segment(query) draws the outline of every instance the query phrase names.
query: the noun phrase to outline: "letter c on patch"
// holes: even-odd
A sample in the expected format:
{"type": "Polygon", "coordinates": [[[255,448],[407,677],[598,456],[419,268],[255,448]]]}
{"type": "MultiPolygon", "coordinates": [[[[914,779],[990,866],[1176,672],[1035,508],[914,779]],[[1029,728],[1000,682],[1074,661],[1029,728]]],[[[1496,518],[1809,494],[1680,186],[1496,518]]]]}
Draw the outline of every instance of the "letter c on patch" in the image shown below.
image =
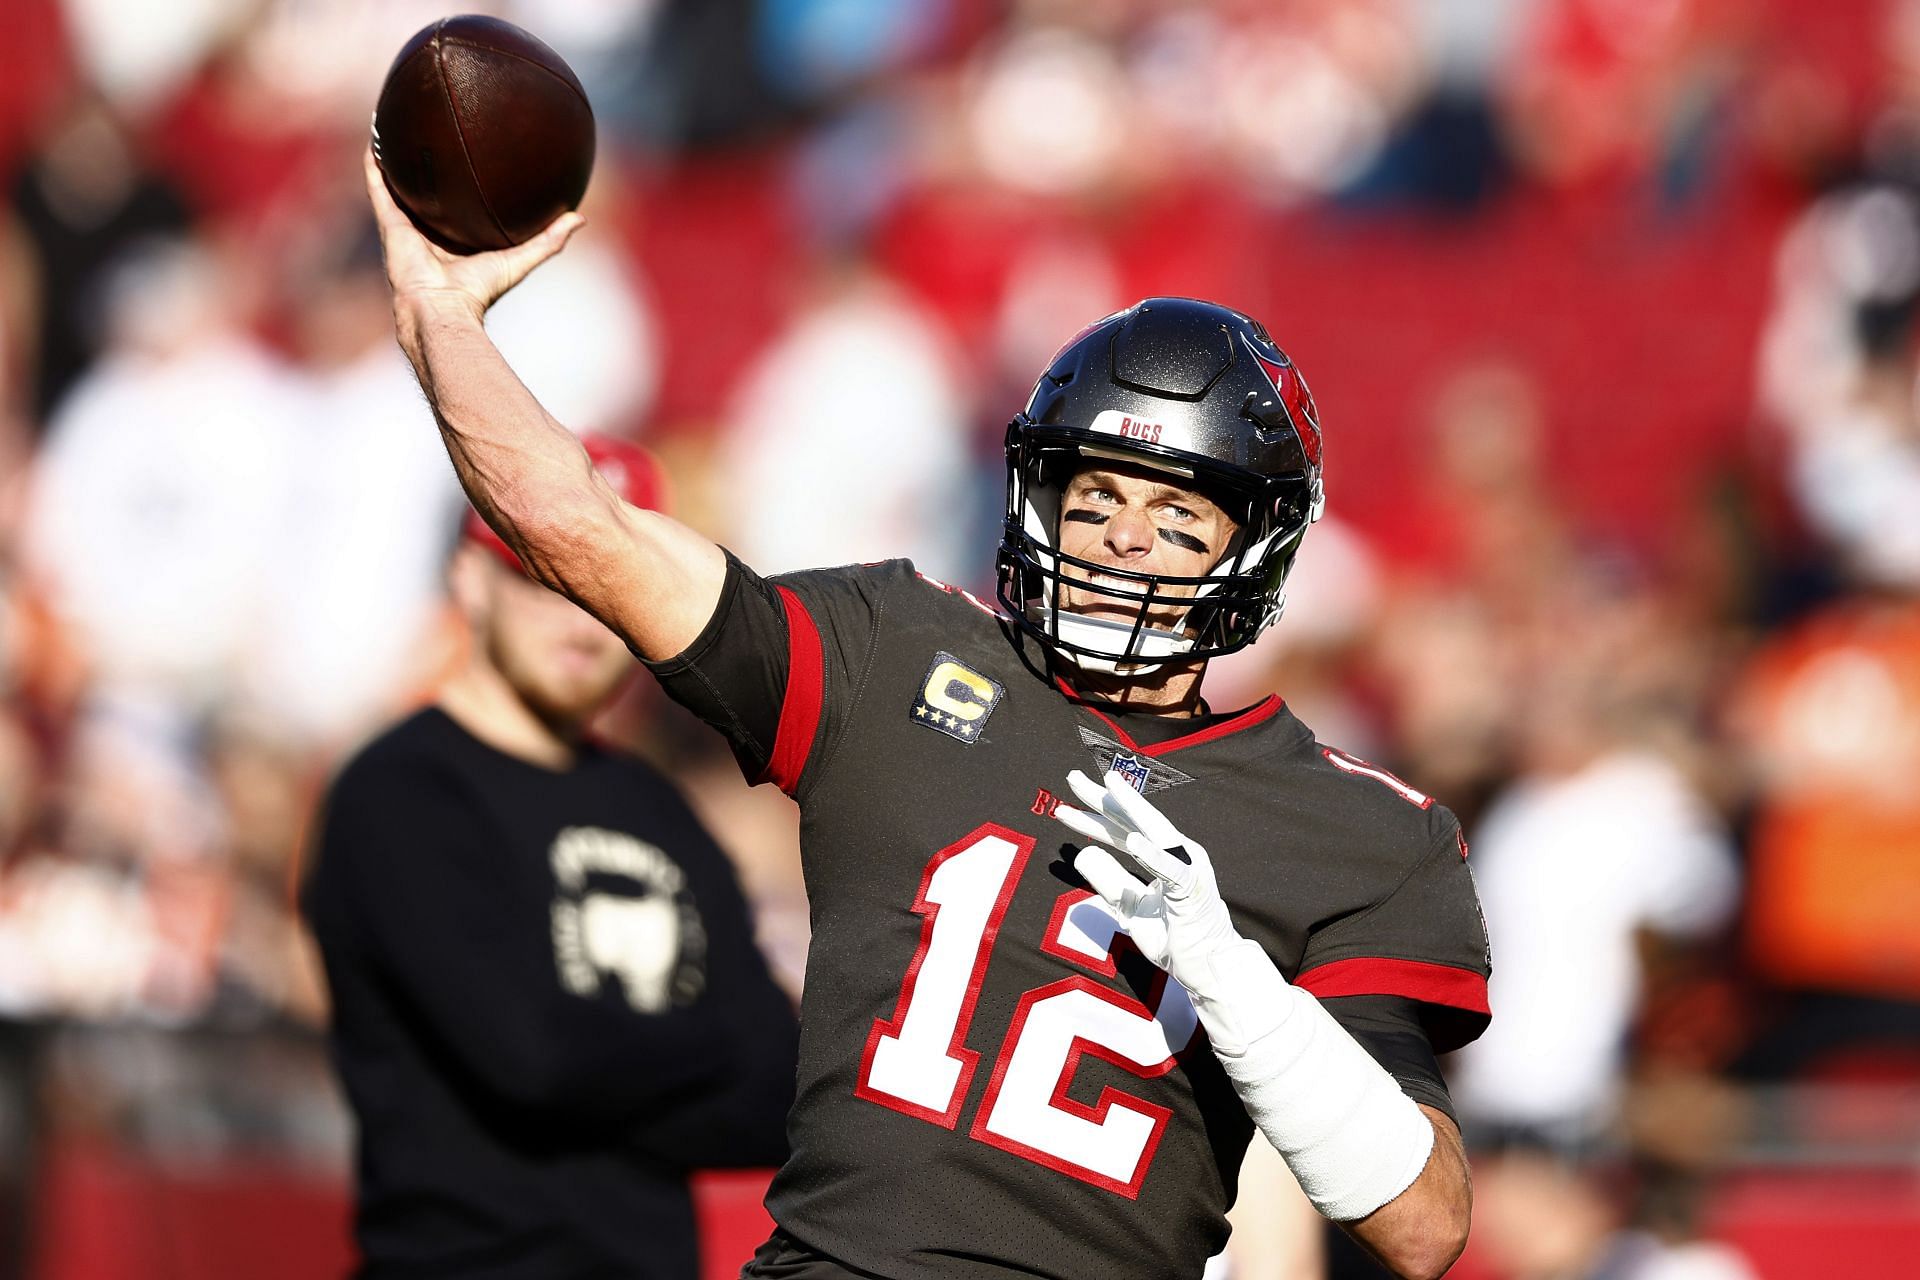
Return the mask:
{"type": "Polygon", "coordinates": [[[924,701],[942,711],[968,721],[977,720],[987,713],[995,699],[996,691],[992,681],[951,660],[938,663],[931,672],[922,693],[924,701]],[[977,696],[972,699],[954,696],[956,684],[977,696]]]}

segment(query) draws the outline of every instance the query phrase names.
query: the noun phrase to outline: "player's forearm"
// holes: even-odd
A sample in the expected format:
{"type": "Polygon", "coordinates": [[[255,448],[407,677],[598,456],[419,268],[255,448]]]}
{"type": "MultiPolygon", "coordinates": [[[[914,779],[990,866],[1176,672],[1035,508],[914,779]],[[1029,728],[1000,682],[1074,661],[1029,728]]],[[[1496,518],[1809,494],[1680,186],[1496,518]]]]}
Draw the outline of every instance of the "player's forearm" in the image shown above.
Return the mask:
{"type": "Polygon", "coordinates": [[[587,521],[612,522],[616,510],[610,494],[596,484],[592,464],[575,437],[543,409],[497,351],[467,299],[432,297],[395,299],[398,337],[432,409],[458,478],[478,511],[544,583],[560,588],[587,521]]]}
{"type": "Polygon", "coordinates": [[[659,513],[627,505],[598,473],[579,441],[539,405],[487,337],[471,300],[434,294],[400,296],[394,305],[400,341],[429,400],[460,481],[481,515],[512,548],[534,578],[566,595],[618,633],[639,654],[655,661],[674,657],[698,636],[718,602],[725,575],[725,556],[711,540],[659,513]]]}
{"type": "Polygon", "coordinates": [[[1342,1226],[1395,1275],[1417,1280],[1443,1275],[1463,1251],[1471,1218],[1471,1188],[1469,1170],[1458,1130],[1442,1111],[1420,1105],[1436,1132],[1432,1151],[1422,1172],[1404,1192],[1366,1217],[1342,1226]]]}
{"type": "Polygon", "coordinates": [[[1251,1117],[1284,1158],[1316,1208],[1348,1229],[1396,1274],[1412,1280],[1443,1274],[1464,1246],[1469,1205],[1456,1131],[1442,1113],[1415,1104],[1391,1077],[1310,994],[1289,985],[1256,944],[1243,940],[1214,954],[1208,967],[1213,990],[1195,1003],[1220,1061],[1251,1117]]]}

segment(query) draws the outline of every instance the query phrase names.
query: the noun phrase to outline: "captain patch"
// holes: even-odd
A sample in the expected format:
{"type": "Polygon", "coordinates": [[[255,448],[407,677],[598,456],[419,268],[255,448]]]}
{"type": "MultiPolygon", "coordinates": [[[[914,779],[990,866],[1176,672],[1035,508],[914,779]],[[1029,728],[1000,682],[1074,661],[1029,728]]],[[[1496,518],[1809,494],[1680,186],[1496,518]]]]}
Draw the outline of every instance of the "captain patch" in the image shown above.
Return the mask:
{"type": "Polygon", "coordinates": [[[911,708],[913,720],[969,745],[978,739],[990,715],[1004,695],[1004,686],[970,668],[949,653],[942,651],[936,654],[911,708]]]}

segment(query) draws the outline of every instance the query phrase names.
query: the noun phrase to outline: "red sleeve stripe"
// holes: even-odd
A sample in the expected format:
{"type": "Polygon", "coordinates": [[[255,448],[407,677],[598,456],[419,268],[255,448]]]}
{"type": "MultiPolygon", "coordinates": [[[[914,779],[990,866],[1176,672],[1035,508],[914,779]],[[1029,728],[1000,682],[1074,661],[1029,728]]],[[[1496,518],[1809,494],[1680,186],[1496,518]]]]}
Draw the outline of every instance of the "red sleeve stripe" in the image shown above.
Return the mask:
{"type": "Polygon", "coordinates": [[[1319,997],[1367,995],[1395,995],[1490,1016],[1486,979],[1473,971],[1447,965],[1407,960],[1364,957],[1326,963],[1297,976],[1294,984],[1319,997]]]}
{"type": "Polygon", "coordinates": [[[788,664],[787,679],[773,751],[760,781],[771,781],[790,796],[797,787],[822,715],[824,661],[818,628],[797,595],[786,586],[776,588],[783,603],[788,629],[788,664]]]}

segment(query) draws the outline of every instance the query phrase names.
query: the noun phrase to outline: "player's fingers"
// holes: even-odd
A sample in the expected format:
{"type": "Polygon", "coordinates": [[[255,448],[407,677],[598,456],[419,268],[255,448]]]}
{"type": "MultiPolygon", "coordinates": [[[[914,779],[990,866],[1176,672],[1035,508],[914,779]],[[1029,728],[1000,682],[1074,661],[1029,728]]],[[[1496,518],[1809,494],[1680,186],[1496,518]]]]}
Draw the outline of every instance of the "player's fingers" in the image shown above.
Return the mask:
{"type": "Polygon", "coordinates": [[[503,260],[512,280],[516,282],[562,249],[570,239],[585,223],[585,216],[573,211],[568,211],[558,216],[537,235],[517,246],[502,251],[503,260]]]}
{"type": "Polygon", "coordinates": [[[1186,844],[1185,838],[1153,804],[1118,772],[1109,771],[1105,778],[1105,792],[1109,802],[1103,809],[1112,817],[1118,818],[1153,841],[1163,846],[1186,844]]]}
{"type": "Polygon", "coordinates": [[[369,196],[377,222],[384,236],[391,227],[410,225],[405,213],[399,208],[387,186],[371,142],[363,152],[363,170],[369,196]]]}
{"type": "Polygon", "coordinates": [[[1107,807],[1106,789],[1103,785],[1096,782],[1080,769],[1071,770],[1068,776],[1069,787],[1085,809],[1098,813],[1107,807]]]}
{"type": "Polygon", "coordinates": [[[1097,895],[1124,915],[1131,915],[1147,887],[1122,867],[1112,854],[1100,846],[1087,846],[1074,859],[1074,867],[1097,895]]]}
{"type": "Polygon", "coordinates": [[[1127,833],[1098,815],[1072,806],[1061,804],[1055,809],[1054,817],[1082,838],[1106,843],[1117,849],[1125,847],[1127,833]]]}
{"type": "Polygon", "coordinates": [[[1197,871],[1190,861],[1181,861],[1184,849],[1169,850],[1161,847],[1142,834],[1136,833],[1127,840],[1125,850],[1141,867],[1178,892],[1184,893],[1192,884],[1197,871]]]}
{"type": "MultiPolygon", "coordinates": [[[[1097,814],[1118,833],[1129,834],[1136,829],[1116,802],[1110,791],[1119,775],[1109,772],[1105,782],[1097,782],[1081,771],[1075,770],[1069,774],[1069,783],[1085,808],[1097,814]]],[[[1131,789],[1123,780],[1116,784],[1131,789]]]]}

